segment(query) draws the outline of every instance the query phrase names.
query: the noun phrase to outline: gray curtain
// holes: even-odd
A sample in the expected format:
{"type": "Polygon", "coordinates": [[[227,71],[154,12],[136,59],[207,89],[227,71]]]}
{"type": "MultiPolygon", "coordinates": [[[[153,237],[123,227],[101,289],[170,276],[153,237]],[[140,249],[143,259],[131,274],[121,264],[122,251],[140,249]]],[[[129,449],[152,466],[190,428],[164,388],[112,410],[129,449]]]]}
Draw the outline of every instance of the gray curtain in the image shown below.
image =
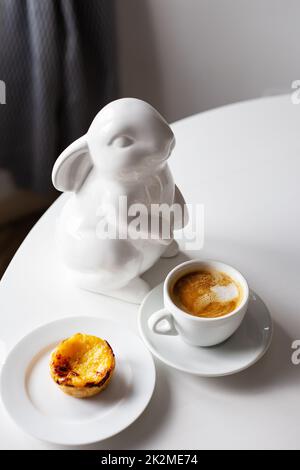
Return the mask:
{"type": "Polygon", "coordinates": [[[44,192],[51,188],[51,171],[54,161],[63,148],[86,131],[93,117],[102,106],[116,97],[116,75],[114,37],[113,0],[0,0],[0,79],[6,83],[6,104],[0,104],[0,167],[11,172],[20,186],[44,192]]]}

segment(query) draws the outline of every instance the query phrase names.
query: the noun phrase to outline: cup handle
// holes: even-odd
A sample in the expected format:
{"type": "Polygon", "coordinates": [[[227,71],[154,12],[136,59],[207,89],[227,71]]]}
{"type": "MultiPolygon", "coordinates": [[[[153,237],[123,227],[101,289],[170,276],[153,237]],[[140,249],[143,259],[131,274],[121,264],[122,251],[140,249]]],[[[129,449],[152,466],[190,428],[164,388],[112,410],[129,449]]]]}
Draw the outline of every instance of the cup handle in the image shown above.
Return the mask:
{"type": "Polygon", "coordinates": [[[169,335],[173,336],[178,335],[178,333],[175,327],[173,318],[172,314],[165,309],[162,309],[152,314],[148,320],[148,325],[151,330],[156,334],[169,335]],[[167,322],[169,328],[165,329],[160,329],[159,324],[164,320],[167,322]]]}

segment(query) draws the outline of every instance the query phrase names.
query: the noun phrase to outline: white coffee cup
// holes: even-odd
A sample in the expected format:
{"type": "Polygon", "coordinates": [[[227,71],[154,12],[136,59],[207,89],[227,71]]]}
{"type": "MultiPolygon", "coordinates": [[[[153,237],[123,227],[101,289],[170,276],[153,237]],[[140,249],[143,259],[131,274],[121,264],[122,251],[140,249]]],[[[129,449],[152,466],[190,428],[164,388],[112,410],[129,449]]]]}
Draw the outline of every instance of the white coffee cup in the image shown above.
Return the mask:
{"type": "Polygon", "coordinates": [[[246,314],[249,300],[249,290],[247,282],[240,272],[228,265],[217,261],[210,261],[192,260],[183,263],[175,267],[167,276],[164,283],[164,308],[152,314],[148,321],[148,325],[151,330],[157,334],[172,335],[180,335],[183,340],[190,345],[207,347],[219,344],[229,338],[238,328],[242,322],[246,314]],[[211,318],[194,316],[179,308],[173,301],[171,295],[172,290],[177,280],[190,272],[207,269],[219,271],[228,275],[242,287],[242,300],[235,310],[230,313],[220,317],[211,318]],[[163,329],[163,320],[167,327],[163,329]]]}

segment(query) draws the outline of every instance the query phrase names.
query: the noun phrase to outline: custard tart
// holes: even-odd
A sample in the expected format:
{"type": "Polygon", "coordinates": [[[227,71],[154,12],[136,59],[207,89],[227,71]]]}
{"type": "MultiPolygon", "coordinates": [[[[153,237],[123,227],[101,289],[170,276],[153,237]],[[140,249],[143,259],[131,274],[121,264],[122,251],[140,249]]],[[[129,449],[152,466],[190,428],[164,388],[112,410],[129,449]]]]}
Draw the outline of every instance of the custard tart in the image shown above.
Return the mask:
{"type": "Polygon", "coordinates": [[[106,340],[87,334],[78,333],[60,342],[51,355],[50,366],[50,372],[51,376],[55,382],[64,393],[79,398],[89,397],[97,394],[106,388],[111,379],[115,366],[115,357],[112,348],[106,340]]]}

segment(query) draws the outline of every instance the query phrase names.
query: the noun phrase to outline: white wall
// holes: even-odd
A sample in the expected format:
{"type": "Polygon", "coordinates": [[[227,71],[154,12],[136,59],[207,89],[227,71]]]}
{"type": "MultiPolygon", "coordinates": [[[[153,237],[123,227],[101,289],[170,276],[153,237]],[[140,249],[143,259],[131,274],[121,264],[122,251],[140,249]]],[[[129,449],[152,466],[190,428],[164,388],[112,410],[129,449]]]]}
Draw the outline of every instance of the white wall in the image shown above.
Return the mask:
{"type": "Polygon", "coordinates": [[[121,79],[121,95],[138,97],[148,100],[155,106],[171,121],[204,110],[241,100],[290,91],[291,81],[300,78],[300,0],[116,0],[119,56],[119,68],[121,79]]]}

